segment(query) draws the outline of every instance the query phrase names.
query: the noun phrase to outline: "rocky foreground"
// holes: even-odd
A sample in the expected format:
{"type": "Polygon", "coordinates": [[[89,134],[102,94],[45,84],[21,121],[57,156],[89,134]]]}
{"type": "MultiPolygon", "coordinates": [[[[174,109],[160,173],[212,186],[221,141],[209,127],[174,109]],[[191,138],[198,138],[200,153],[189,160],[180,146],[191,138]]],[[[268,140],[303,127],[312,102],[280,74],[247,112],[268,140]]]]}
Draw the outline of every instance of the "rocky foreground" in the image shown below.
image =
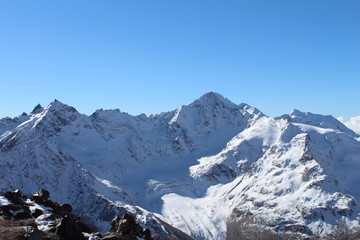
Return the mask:
{"type": "Polygon", "coordinates": [[[153,236],[149,229],[143,229],[141,225],[136,222],[132,216],[128,213],[123,214],[123,216],[117,216],[113,219],[111,229],[107,232],[102,234],[98,232],[95,226],[86,223],[78,216],[72,213],[73,209],[71,205],[67,204],[60,204],[50,199],[50,193],[43,189],[29,197],[23,194],[19,189],[12,192],[7,192],[0,195],[0,239],[8,240],[15,239],[43,240],[47,239],[62,240],[120,240],[143,239],[147,240],[158,239],[171,239],[171,237],[159,236],[155,234],[153,236]]]}

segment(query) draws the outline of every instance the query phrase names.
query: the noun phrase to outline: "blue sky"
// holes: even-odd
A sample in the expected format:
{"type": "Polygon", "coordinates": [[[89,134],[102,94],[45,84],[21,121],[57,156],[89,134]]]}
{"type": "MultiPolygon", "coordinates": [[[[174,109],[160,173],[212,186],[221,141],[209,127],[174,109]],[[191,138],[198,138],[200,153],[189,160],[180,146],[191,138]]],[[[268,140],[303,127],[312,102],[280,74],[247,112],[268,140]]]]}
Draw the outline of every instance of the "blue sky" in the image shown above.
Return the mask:
{"type": "Polygon", "coordinates": [[[233,1],[207,0],[126,0],[85,0],[34,1],[0,0],[0,117],[20,115],[23,111],[30,112],[37,103],[47,105],[55,98],[78,109],[82,113],[90,114],[98,108],[110,109],[117,108],[130,114],[151,113],[172,110],[183,104],[188,104],[206,92],[216,91],[236,103],[244,102],[256,107],[269,116],[278,116],[294,109],[348,118],[360,114],[360,0],[262,0],[233,1]]]}

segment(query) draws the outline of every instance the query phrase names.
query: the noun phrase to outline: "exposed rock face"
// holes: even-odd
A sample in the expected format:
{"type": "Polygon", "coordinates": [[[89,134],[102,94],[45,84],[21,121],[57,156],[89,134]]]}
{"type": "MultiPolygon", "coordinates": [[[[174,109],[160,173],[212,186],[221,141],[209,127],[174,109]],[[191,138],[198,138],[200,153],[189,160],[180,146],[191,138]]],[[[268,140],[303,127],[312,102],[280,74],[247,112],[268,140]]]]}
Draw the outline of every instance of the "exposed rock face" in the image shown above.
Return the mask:
{"type": "Polygon", "coordinates": [[[62,218],[61,221],[56,228],[56,233],[62,238],[68,240],[77,240],[75,239],[81,240],[85,240],[85,238],[83,234],[82,235],[81,226],[77,223],[79,222],[71,217],[66,216],[62,218]]]}
{"type": "Polygon", "coordinates": [[[149,229],[143,230],[143,228],[137,223],[136,222],[132,216],[127,213],[125,213],[122,217],[116,216],[118,217],[114,218],[112,222],[112,226],[108,233],[104,234],[103,235],[103,239],[111,239],[118,240],[122,239],[137,240],[138,238],[142,238],[146,240],[152,240],[151,233],[149,229]]]}
{"type": "MultiPolygon", "coordinates": [[[[72,209],[71,205],[67,204],[59,204],[50,200],[50,194],[47,190],[43,189],[34,194],[29,198],[23,194],[18,190],[1,194],[0,201],[0,240],[11,240],[20,239],[41,240],[45,239],[62,240],[100,240],[104,239],[121,240],[136,240],[140,238],[147,240],[153,240],[151,231],[148,229],[143,229],[141,225],[135,221],[134,217],[127,213],[120,217],[118,216],[113,219],[111,229],[106,233],[100,234],[94,226],[87,224],[76,215],[71,213],[72,209]]],[[[180,239],[178,238],[167,238],[167,236],[155,239],[180,239]]]]}
{"type": "Polygon", "coordinates": [[[25,196],[18,190],[1,194],[0,208],[1,210],[0,215],[2,215],[2,224],[1,226],[7,234],[7,239],[17,239],[18,234],[24,233],[18,229],[21,227],[27,231],[21,236],[27,236],[27,239],[50,239],[79,240],[86,239],[82,232],[89,232],[88,229],[91,229],[91,233],[95,231],[94,227],[88,225],[82,222],[78,216],[71,213],[72,207],[68,204],[59,205],[59,204],[49,199],[50,195],[49,191],[43,189],[29,197],[25,196]]]}
{"type": "Polygon", "coordinates": [[[43,109],[43,107],[39,104],[35,106],[31,113],[35,113],[33,114],[40,113],[43,109]]]}
{"type": "Polygon", "coordinates": [[[16,221],[0,219],[0,240],[56,240],[62,240],[56,233],[40,231],[37,227],[33,219],[29,219],[19,220],[16,221]]]}
{"type": "Polygon", "coordinates": [[[45,190],[46,189],[41,189],[40,191],[35,193],[35,194],[32,195],[32,199],[38,202],[43,202],[47,201],[50,197],[50,195],[49,191],[45,190]]]}

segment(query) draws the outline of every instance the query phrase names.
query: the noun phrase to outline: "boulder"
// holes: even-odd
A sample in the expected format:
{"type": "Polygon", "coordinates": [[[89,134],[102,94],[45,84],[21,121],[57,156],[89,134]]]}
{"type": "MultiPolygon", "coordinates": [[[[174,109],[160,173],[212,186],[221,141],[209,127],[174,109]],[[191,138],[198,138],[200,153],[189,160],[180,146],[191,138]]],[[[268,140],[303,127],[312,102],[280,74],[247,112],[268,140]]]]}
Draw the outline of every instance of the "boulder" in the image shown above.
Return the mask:
{"type": "Polygon", "coordinates": [[[152,240],[151,231],[147,228],[148,229],[144,230],[143,235],[144,235],[144,239],[147,240],[152,240]]]}
{"type": "Polygon", "coordinates": [[[69,204],[61,204],[60,206],[60,210],[64,211],[65,212],[71,213],[73,210],[72,206],[69,204]]]}
{"type": "Polygon", "coordinates": [[[55,210],[60,210],[60,206],[57,202],[50,200],[45,200],[41,202],[38,204],[42,204],[43,206],[51,208],[55,210]]]}
{"type": "Polygon", "coordinates": [[[32,214],[33,217],[36,218],[43,214],[43,211],[39,209],[36,208],[32,214]]]}
{"type": "Polygon", "coordinates": [[[41,189],[41,190],[32,195],[32,200],[33,200],[38,203],[40,204],[45,201],[49,199],[50,198],[50,194],[49,191],[45,190],[46,189],[41,189]]]}
{"type": "Polygon", "coordinates": [[[16,220],[23,219],[28,219],[32,218],[32,216],[30,212],[28,211],[23,210],[18,212],[14,215],[14,219],[18,219],[16,220]]]}
{"type": "Polygon", "coordinates": [[[65,216],[56,228],[56,234],[58,234],[62,239],[67,240],[86,240],[86,239],[82,233],[81,229],[78,223],[73,219],[69,217],[65,216]]]}
{"type": "Polygon", "coordinates": [[[49,214],[43,214],[39,216],[35,219],[35,223],[38,225],[46,225],[47,228],[49,232],[54,232],[55,234],[57,226],[60,224],[62,217],[62,216],[52,213],[49,214]]]}
{"type": "Polygon", "coordinates": [[[121,217],[117,216],[112,222],[112,227],[109,232],[119,233],[124,236],[137,236],[142,237],[142,233],[143,231],[142,227],[138,224],[136,222],[132,216],[127,213],[126,213],[121,217]]]}
{"type": "Polygon", "coordinates": [[[144,231],[140,224],[138,224],[130,214],[126,213],[121,217],[118,216],[114,218],[112,222],[112,226],[109,232],[110,233],[116,233],[114,234],[118,236],[118,239],[123,239],[123,237],[127,237],[129,239],[137,239],[137,237],[142,238],[147,237],[146,240],[151,240],[151,233],[149,229],[147,229],[144,231]]]}
{"type": "Polygon", "coordinates": [[[80,227],[82,232],[89,233],[89,234],[91,233],[95,233],[97,232],[97,228],[94,226],[87,224],[81,220],[79,219],[78,218],[77,223],[78,223],[80,227]]]}
{"type": "Polygon", "coordinates": [[[18,205],[14,204],[8,204],[10,205],[5,205],[1,206],[1,209],[6,216],[8,216],[12,217],[13,215],[12,211],[13,212],[20,211],[18,210],[22,209],[22,207],[18,205]]]}
{"type": "Polygon", "coordinates": [[[23,205],[23,203],[22,199],[23,195],[20,190],[16,190],[12,192],[10,191],[7,192],[3,194],[0,194],[5,197],[11,202],[14,204],[21,205],[23,205]]]}

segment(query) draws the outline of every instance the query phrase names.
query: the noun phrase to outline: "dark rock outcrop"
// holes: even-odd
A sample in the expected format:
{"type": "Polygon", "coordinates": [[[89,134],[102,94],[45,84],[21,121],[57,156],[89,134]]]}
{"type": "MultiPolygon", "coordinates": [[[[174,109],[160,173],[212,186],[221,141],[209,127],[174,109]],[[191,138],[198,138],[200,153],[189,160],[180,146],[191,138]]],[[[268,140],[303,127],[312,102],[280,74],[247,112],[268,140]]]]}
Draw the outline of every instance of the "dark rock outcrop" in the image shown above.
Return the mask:
{"type": "Polygon", "coordinates": [[[43,109],[41,105],[42,104],[37,104],[34,108],[31,113],[36,114],[36,113],[40,113],[43,109]]]}
{"type": "MultiPolygon", "coordinates": [[[[97,233],[97,228],[82,221],[80,217],[72,213],[73,209],[70,204],[60,204],[50,199],[50,194],[46,189],[42,189],[29,197],[25,196],[21,191],[17,190],[13,192],[10,191],[0,195],[8,200],[0,202],[0,240],[24,239],[31,240],[84,240],[88,239],[109,240],[136,240],[140,238],[147,240],[153,240],[152,234],[149,229],[143,229],[141,225],[137,222],[131,214],[125,212],[121,217],[117,216],[113,219],[111,229],[107,232],[103,234],[97,233]]],[[[164,237],[159,239],[173,239],[164,237]]]]}
{"type": "Polygon", "coordinates": [[[41,189],[41,190],[32,195],[32,200],[37,201],[35,202],[41,203],[49,199],[50,198],[50,194],[49,191],[45,190],[46,189],[41,189]]]}
{"type": "Polygon", "coordinates": [[[38,229],[36,224],[33,219],[27,219],[14,221],[8,220],[4,220],[0,218],[0,240],[51,240],[61,240],[60,236],[54,233],[41,231],[38,229]]]}
{"type": "Polygon", "coordinates": [[[84,240],[86,239],[82,233],[80,225],[77,222],[77,221],[70,217],[66,216],[61,220],[61,221],[59,225],[56,228],[56,232],[62,239],[67,240],[84,240]]]}
{"type": "Polygon", "coordinates": [[[5,197],[14,204],[23,205],[23,203],[22,199],[24,196],[21,192],[20,190],[17,190],[13,191],[14,192],[9,191],[3,194],[0,195],[5,197]]]}
{"type": "Polygon", "coordinates": [[[29,197],[25,196],[18,190],[1,194],[1,196],[6,198],[10,204],[0,203],[0,240],[5,239],[9,240],[14,239],[51,239],[74,240],[84,240],[88,239],[84,236],[83,231],[90,234],[97,231],[96,228],[81,221],[80,217],[72,213],[73,209],[70,204],[60,204],[50,199],[50,194],[46,189],[42,189],[29,197]]]}
{"type": "Polygon", "coordinates": [[[120,240],[124,239],[135,240],[139,239],[136,237],[143,238],[146,240],[152,240],[151,233],[149,229],[145,229],[144,231],[140,224],[137,223],[134,219],[134,217],[127,213],[126,213],[121,217],[118,216],[113,219],[111,228],[108,233],[104,234],[104,237],[101,239],[109,239],[120,240]]]}

